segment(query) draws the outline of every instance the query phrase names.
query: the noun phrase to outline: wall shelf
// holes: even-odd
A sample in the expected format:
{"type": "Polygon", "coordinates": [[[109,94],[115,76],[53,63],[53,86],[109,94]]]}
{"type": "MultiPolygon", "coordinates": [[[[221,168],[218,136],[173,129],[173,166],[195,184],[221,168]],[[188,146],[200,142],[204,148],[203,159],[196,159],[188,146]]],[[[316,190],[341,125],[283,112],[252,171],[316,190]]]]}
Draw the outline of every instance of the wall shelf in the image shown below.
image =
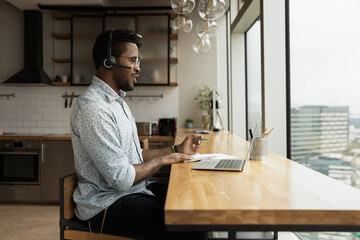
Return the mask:
{"type": "Polygon", "coordinates": [[[70,63],[71,62],[71,58],[51,58],[52,61],[58,63],[70,63]]]}
{"type": "Polygon", "coordinates": [[[62,40],[70,40],[71,38],[71,34],[69,33],[51,33],[51,35],[57,39],[62,40]]]}
{"type": "Polygon", "coordinates": [[[62,82],[51,82],[50,84],[54,86],[69,86],[72,84],[69,82],[64,83],[62,82]]]}
{"type": "Polygon", "coordinates": [[[64,21],[71,20],[71,15],[69,14],[57,13],[55,14],[51,14],[52,17],[57,20],[62,20],[64,21]]]}
{"type": "Polygon", "coordinates": [[[170,34],[170,40],[178,40],[178,34],[170,34]]]}
{"type": "Polygon", "coordinates": [[[175,64],[179,63],[178,62],[178,59],[176,58],[170,58],[170,63],[175,64]]]}

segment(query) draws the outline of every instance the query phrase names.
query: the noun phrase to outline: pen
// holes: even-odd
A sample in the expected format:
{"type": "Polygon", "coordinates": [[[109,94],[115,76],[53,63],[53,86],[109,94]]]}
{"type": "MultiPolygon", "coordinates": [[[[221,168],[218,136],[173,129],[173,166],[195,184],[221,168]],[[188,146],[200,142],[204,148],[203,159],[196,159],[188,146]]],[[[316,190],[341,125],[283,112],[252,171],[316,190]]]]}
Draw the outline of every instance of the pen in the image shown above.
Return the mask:
{"type": "Polygon", "coordinates": [[[250,128],[249,131],[250,139],[254,138],[253,137],[252,130],[250,128]]]}
{"type": "Polygon", "coordinates": [[[273,128],[265,135],[265,138],[267,138],[270,134],[272,132],[273,128]]]}
{"type": "Polygon", "coordinates": [[[267,129],[266,127],[263,133],[260,138],[263,138],[264,137],[267,130],[267,129]]]}
{"type": "Polygon", "coordinates": [[[206,141],[210,141],[208,139],[202,138],[197,138],[197,140],[206,141]]]}

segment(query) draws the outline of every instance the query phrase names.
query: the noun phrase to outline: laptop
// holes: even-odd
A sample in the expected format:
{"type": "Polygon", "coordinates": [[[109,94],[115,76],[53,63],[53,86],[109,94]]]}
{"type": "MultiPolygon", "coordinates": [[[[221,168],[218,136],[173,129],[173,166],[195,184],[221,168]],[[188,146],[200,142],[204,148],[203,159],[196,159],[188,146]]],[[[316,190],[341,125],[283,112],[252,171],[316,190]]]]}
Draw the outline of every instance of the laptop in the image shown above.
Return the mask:
{"type": "Polygon", "coordinates": [[[244,167],[246,162],[250,155],[250,150],[254,139],[252,139],[249,146],[245,159],[230,158],[214,159],[206,159],[202,160],[198,163],[192,167],[192,169],[197,170],[208,170],[229,171],[242,171],[244,167]]]}

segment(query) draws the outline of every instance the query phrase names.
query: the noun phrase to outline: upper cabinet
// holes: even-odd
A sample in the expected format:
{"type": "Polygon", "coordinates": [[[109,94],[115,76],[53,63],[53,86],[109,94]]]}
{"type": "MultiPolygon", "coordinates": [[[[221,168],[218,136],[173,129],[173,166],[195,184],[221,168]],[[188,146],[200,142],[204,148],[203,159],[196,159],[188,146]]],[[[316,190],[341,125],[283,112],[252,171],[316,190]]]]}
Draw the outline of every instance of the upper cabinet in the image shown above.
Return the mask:
{"type": "Polygon", "coordinates": [[[58,21],[60,16],[66,20],[71,20],[71,33],[52,33],[52,36],[57,39],[67,39],[71,40],[71,55],[70,59],[65,59],[53,58],[52,60],[58,63],[65,60],[71,63],[71,85],[89,85],[95,72],[95,69],[92,58],[92,49],[97,36],[102,32],[107,30],[124,28],[133,29],[143,36],[143,44],[139,51],[141,62],[140,66],[141,70],[137,85],[166,86],[172,86],[177,85],[170,81],[170,64],[177,63],[177,59],[170,58],[170,50],[174,49],[169,44],[177,39],[177,34],[171,34],[170,25],[170,14],[136,14],[126,15],[128,14],[114,15],[105,14],[97,15],[56,14],[52,17],[58,21]]]}

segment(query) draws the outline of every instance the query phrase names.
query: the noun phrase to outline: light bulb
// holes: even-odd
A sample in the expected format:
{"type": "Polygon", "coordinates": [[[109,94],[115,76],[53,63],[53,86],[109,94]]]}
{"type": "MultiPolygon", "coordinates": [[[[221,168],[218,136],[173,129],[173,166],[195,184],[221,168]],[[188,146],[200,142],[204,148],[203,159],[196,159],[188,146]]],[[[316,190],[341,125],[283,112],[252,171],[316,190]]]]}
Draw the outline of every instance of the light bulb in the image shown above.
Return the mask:
{"type": "Polygon", "coordinates": [[[204,38],[206,37],[200,38],[198,37],[193,43],[193,50],[197,53],[205,53],[209,51],[211,47],[211,44],[209,38],[204,38]]]}
{"type": "Polygon", "coordinates": [[[205,20],[209,20],[213,21],[219,19],[224,15],[225,11],[225,1],[223,0],[200,0],[198,7],[198,11],[201,18],[205,20]]]}
{"type": "Polygon", "coordinates": [[[212,38],[212,37],[216,37],[217,33],[217,25],[215,21],[200,21],[197,26],[196,30],[199,37],[200,38],[207,37],[205,36],[212,38]]]}
{"type": "Polygon", "coordinates": [[[174,12],[178,14],[188,14],[192,12],[195,6],[195,0],[171,0],[171,6],[174,12]]]}
{"type": "Polygon", "coordinates": [[[183,15],[178,15],[174,20],[173,24],[173,28],[176,32],[181,33],[189,33],[191,30],[193,25],[192,20],[187,17],[183,15]]]}

